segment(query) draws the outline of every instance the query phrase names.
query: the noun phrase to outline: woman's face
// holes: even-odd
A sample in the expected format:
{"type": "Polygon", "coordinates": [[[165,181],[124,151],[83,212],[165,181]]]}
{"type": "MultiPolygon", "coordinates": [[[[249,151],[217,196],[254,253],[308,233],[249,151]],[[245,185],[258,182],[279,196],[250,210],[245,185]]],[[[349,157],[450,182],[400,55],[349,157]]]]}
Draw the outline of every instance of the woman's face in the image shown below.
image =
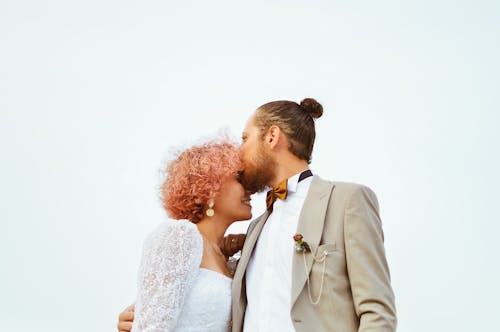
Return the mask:
{"type": "Polygon", "coordinates": [[[250,194],[246,192],[240,182],[234,177],[228,177],[222,185],[221,189],[214,201],[214,207],[215,213],[232,221],[241,221],[251,219],[252,215],[250,201],[250,194]]]}

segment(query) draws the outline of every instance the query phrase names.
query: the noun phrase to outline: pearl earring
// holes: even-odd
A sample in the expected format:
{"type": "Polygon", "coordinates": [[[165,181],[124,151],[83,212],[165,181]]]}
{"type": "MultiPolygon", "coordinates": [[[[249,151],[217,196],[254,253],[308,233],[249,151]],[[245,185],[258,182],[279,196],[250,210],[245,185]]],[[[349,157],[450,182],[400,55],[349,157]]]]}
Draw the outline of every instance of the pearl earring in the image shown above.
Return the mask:
{"type": "Polygon", "coordinates": [[[213,210],[214,204],[213,200],[209,200],[208,204],[209,208],[206,210],[206,214],[209,218],[210,217],[214,216],[214,208],[213,210]]]}

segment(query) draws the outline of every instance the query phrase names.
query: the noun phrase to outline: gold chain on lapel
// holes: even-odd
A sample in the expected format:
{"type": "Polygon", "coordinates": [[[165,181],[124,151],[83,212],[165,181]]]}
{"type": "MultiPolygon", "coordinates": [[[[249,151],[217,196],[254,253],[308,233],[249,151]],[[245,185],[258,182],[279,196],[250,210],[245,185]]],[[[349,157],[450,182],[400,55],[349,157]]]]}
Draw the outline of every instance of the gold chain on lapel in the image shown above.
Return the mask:
{"type": "Polygon", "coordinates": [[[324,255],[320,258],[314,257],[314,256],[311,251],[311,255],[313,255],[313,261],[319,262],[323,262],[322,274],[321,279],[320,288],[318,297],[316,301],[313,301],[311,293],[310,280],[308,272],[309,270],[307,266],[307,264],[305,256],[306,254],[304,250],[303,252],[303,258],[305,269],[306,277],[307,275],[308,294],[311,304],[316,305],[318,304],[321,298],[324,283],[324,279],[326,263],[326,257],[328,256],[328,252],[324,250],[324,255]]]}

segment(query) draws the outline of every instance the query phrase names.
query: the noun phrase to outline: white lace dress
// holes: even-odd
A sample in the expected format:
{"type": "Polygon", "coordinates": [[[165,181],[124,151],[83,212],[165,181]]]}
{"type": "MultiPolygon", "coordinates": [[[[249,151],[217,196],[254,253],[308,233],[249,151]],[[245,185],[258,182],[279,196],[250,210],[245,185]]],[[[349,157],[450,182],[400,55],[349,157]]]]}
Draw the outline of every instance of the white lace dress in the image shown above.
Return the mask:
{"type": "Polygon", "coordinates": [[[229,327],[231,304],[231,287],[232,279],[220,273],[200,267],[203,250],[203,240],[196,226],[191,222],[184,220],[170,220],[163,223],[149,235],[144,244],[143,253],[138,276],[138,293],[135,308],[135,314],[132,332],[200,331],[227,332],[229,327]]]}

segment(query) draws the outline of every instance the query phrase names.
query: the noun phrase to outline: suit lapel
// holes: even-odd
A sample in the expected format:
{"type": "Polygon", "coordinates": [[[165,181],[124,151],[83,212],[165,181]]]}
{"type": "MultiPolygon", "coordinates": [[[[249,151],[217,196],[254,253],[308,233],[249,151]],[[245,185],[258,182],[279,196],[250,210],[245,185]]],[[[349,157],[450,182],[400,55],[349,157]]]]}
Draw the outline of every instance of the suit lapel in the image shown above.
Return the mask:
{"type": "Polygon", "coordinates": [[[322,236],[324,222],[330,196],[333,188],[333,184],[323,180],[316,176],[314,176],[310,186],[308,194],[304,202],[299,219],[297,229],[297,233],[303,235],[303,240],[311,246],[311,252],[305,254],[306,259],[307,269],[304,265],[304,260],[301,253],[294,253],[292,264],[292,286],[291,301],[292,307],[303,288],[312,267],[313,261],[313,256],[318,246],[322,236]]]}
{"type": "Polygon", "coordinates": [[[266,211],[260,218],[256,223],[254,227],[247,233],[247,237],[243,246],[241,256],[238,263],[233,280],[233,284],[238,286],[239,291],[233,287],[233,292],[236,291],[234,295],[239,296],[240,293],[244,275],[250,258],[258,238],[266,221],[269,216],[269,211],[266,211]]]}
{"type": "Polygon", "coordinates": [[[246,239],[238,265],[239,269],[245,270],[258,238],[262,230],[263,226],[269,215],[269,213],[266,209],[266,211],[258,221],[251,231],[248,238],[246,239]]]}

